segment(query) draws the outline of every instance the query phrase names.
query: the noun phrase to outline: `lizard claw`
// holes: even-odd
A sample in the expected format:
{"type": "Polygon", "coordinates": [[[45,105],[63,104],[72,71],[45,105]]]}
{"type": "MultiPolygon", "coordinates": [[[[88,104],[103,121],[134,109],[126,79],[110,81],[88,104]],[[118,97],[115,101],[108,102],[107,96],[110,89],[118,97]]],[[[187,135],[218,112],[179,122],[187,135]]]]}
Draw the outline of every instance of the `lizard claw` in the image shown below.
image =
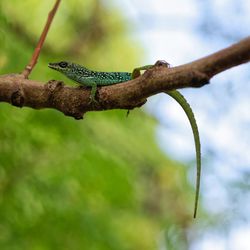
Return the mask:
{"type": "Polygon", "coordinates": [[[90,96],[89,104],[95,105],[99,105],[99,103],[94,97],[90,96]]]}

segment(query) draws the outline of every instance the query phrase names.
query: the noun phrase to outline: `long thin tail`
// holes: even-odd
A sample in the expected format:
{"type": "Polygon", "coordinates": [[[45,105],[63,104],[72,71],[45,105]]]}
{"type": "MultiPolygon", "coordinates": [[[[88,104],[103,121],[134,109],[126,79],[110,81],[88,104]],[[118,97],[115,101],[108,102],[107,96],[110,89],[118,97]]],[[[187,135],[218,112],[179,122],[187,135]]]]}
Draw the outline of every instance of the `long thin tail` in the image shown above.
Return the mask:
{"type": "Polygon", "coordinates": [[[173,91],[164,92],[167,94],[177,101],[183,109],[187,116],[189,120],[193,133],[195,145],[196,153],[196,164],[197,168],[196,187],[195,200],[194,213],[193,217],[196,218],[197,213],[199,196],[200,190],[201,168],[201,150],[199,133],[197,124],[195,118],[194,114],[190,106],[184,97],[181,93],[175,90],[173,91]]]}

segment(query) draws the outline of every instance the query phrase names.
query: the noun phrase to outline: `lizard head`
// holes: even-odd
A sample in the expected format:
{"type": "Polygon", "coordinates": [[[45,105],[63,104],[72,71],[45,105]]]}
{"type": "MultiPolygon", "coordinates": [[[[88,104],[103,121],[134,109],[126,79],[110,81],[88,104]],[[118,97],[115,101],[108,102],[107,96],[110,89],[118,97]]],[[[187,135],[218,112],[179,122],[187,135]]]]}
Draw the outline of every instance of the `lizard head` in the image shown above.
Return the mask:
{"type": "Polygon", "coordinates": [[[70,73],[73,69],[74,71],[74,64],[69,62],[63,61],[55,63],[49,63],[48,66],[50,68],[58,71],[62,73],[67,75],[67,73],[70,73]]]}
{"type": "Polygon", "coordinates": [[[50,63],[49,62],[48,67],[57,71],[65,75],[72,80],[73,80],[79,83],[80,82],[81,84],[83,80],[86,81],[86,80],[91,74],[93,72],[84,67],[78,64],[70,62],[64,61],[60,61],[62,62],[50,63]]]}

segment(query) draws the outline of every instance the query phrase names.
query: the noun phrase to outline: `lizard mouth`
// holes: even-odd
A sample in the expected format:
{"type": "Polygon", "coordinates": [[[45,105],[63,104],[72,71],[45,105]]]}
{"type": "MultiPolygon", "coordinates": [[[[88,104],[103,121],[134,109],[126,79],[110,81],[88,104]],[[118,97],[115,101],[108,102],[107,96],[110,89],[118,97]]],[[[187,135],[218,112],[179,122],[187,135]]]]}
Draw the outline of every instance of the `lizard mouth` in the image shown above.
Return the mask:
{"type": "Polygon", "coordinates": [[[67,69],[67,68],[69,64],[69,63],[65,61],[60,61],[62,62],[50,63],[49,62],[48,67],[53,69],[56,70],[61,71],[67,69]]]}
{"type": "Polygon", "coordinates": [[[57,69],[57,68],[56,64],[52,63],[50,63],[49,62],[48,67],[53,69],[57,69]]]}

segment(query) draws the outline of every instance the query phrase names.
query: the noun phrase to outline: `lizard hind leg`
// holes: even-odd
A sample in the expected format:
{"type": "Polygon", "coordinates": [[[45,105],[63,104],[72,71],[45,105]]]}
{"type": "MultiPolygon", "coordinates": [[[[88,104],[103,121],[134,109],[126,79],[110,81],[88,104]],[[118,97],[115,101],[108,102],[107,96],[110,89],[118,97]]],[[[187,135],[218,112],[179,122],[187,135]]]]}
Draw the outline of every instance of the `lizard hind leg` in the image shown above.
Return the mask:
{"type": "Polygon", "coordinates": [[[155,66],[163,66],[169,68],[170,66],[170,64],[163,60],[159,60],[153,65],[147,65],[135,68],[132,73],[132,79],[134,79],[140,76],[140,74],[141,76],[140,71],[145,70],[147,70],[155,66]]]}
{"type": "Polygon", "coordinates": [[[138,67],[133,70],[132,75],[132,79],[134,79],[140,76],[141,75],[140,71],[145,70],[147,70],[153,67],[155,65],[146,65],[144,66],[138,67]]]}

